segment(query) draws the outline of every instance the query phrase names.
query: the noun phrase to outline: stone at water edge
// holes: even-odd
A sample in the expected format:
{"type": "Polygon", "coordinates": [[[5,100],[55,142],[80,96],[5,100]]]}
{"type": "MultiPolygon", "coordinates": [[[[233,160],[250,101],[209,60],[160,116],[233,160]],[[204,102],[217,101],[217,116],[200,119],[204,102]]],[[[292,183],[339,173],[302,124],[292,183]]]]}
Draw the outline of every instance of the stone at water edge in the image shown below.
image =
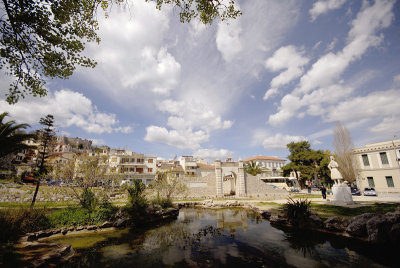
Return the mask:
{"type": "Polygon", "coordinates": [[[113,223],[109,221],[106,221],[100,225],[100,228],[107,228],[112,227],[113,223]]]}
{"type": "Polygon", "coordinates": [[[367,230],[366,225],[368,220],[375,216],[377,214],[371,213],[364,213],[364,214],[357,216],[351,220],[350,224],[347,226],[346,231],[348,233],[353,236],[358,236],[362,237],[367,235],[367,230]]]}
{"type": "Polygon", "coordinates": [[[324,227],[329,230],[334,231],[338,231],[342,232],[345,231],[348,224],[349,223],[348,220],[343,220],[337,216],[333,216],[324,221],[324,227]]]}

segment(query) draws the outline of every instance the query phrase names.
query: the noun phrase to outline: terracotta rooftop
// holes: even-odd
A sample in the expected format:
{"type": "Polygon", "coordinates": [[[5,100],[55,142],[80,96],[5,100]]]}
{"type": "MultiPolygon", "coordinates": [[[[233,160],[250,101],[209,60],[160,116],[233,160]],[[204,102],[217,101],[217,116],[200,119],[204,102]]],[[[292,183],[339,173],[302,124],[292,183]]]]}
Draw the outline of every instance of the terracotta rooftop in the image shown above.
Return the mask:
{"type": "Polygon", "coordinates": [[[281,161],[287,161],[287,160],[276,157],[270,156],[253,156],[255,157],[251,157],[244,160],[243,162],[249,162],[255,160],[264,160],[281,161]]]}

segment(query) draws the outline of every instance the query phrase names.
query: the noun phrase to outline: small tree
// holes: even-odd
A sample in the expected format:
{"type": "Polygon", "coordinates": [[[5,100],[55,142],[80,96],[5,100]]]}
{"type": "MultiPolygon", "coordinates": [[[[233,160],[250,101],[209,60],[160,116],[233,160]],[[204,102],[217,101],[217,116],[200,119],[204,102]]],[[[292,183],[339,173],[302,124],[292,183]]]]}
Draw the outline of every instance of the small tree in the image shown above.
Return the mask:
{"type": "Polygon", "coordinates": [[[169,201],[171,201],[173,195],[177,195],[185,193],[187,189],[186,185],[182,182],[180,178],[176,176],[177,175],[169,170],[166,171],[157,173],[157,177],[155,181],[150,186],[151,190],[152,188],[157,194],[158,199],[160,195],[164,198],[165,198],[169,201]]]}
{"type": "Polygon", "coordinates": [[[338,169],[342,175],[344,179],[349,182],[354,182],[357,175],[357,162],[353,153],[354,146],[348,129],[339,122],[337,122],[334,129],[334,145],[336,157],[335,158],[338,164],[338,169]]]}
{"type": "Polygon", "coordinates": [[[264,168],[259,165],[256,161],[252,161],[245,163],[244,170],[245,168],[245,172],[253,176],[257,176],[259,174],[265,173],[269,170],[266,168],[264,168]]]}
{"type": "Polygon", "coordinates": [[[55,134],[54,125],[54,119],[53,115],[48,114],[45,118],[41,118],[39,122],[44,127],[36,133],[40,142],[40,146],[39,151],[38,164],[37,169],[35,173],[37,181],[36,189],[35,190],[31,205],[31,209],[33,208],[35,203],[40,183],[40,179],[47,174],[47,170],[45,164],[45,163],[54,144],[54,138],[55,134]]]}

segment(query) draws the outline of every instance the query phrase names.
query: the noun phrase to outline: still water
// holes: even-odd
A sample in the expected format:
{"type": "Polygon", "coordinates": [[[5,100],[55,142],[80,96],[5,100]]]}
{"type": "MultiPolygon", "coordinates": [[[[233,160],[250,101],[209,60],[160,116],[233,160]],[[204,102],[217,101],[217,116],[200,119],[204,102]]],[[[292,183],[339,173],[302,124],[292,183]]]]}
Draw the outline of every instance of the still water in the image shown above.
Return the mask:
{"type": "Polygon", "coordinates": [[[399,263],[394,253],[387,249],[381,249],[373,248],[359,242],[346,240],[342,238],[303,231],[281,230],[271,226],[269,222],[244,209],[224,209],[218,210],[185,208],[180,210],[178,219],[162,226],[149,229],[128,229],[79,235],[71,235],[56,239],[58,243],[70,243],[78,254],[66,266],[73,267],[384,267],[389,266],[398,267],[399,263]]]}

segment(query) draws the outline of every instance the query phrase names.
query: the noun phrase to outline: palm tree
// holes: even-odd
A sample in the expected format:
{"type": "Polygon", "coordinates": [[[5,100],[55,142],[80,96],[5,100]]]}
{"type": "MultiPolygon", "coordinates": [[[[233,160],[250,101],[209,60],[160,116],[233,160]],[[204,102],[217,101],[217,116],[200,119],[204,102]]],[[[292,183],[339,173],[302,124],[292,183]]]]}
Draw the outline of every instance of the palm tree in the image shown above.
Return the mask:
{"type": "Polygon", "coordinates": [[[260,166],[257,162],[253,161],[251,161],[246,163],[245,164],[245,172],[253,176],[267,172],[267,169],[260,166]]]}
{"type": "Polygon", "coordinates": [[[30,148],[32,147],[22,142],[34,137],[34,135],[22,132],[22,130],[30,126],[27,124],[14,124],[17,123],[13,120],[7,122],[3,122],[4,118],[9,115],[6,111],[0,114],[0,158],[19,151],[30,148]]]}

